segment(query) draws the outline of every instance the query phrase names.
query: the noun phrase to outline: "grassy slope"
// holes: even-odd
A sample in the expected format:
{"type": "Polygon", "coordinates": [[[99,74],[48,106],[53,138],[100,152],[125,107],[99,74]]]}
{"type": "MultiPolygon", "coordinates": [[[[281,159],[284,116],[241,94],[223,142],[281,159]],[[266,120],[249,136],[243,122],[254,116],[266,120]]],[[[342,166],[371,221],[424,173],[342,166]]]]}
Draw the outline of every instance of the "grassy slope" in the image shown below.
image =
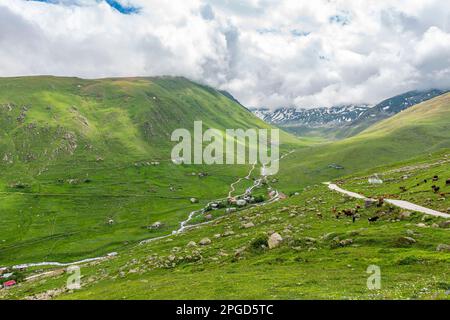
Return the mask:
{"type": "MultiPolygon", "coordinates": [[[[64,288],[68,274],[25,283],[14,289],[0,291],[4,298],[22,298],[27,297],[69,299],[286,299],[408,299],[450,298],[446,293],[450,288],[449,270],[450,253],[437,252],[436,247],[442,243],[450,244],[450,231],[436,226],[443,219],[414,214],[406,219],[399,220],[400,210],[391,207],[360,209],[361,218],[352,223],[350,218],[336,219],[331,209],[335,207],[339,210],[353,208],[361,202],[330,191],[323,185],[305,188],[302,194],[269,206],[242,211],[222,218],[212,223],[162,241],[132,248],[111,260],[82,267],[82,290],[69,291],[64,288]],[[366,284],[368,276],[366,272],[369,265],[378,265],[381,269],[381,290],[368,290],[366,284]],[[267,234],[274,231],[279,232],[285,241],[279,248],[270,250],[261,248],[261,244],[267,239],[267,234]],[[189,240],[197,242],[204,237],[211,238],[212,244],[206,246],[188,247],[189,240]],[[381,212],[388,212],[378,222],[370,224],[366,219],[381,212]],[[417,242],[413,244],[404,244],[400,240],[404,236],[413,237],[417,242]],[[344,246],[338,245],[339,240],[352,239],[354,243],[344,246]],[[251,221],[256,225],[252,228],[242,228],[243,224],[251,221]],[[232,230],[235,234],[223,237],[224,232],[232,230]],[[418,223],[426,223],[427,228],[419,227],[418,223]],[[218,239],[214,234],[222,234],[218,239]]],[[[439,201],[435,199],[429,206],[436,207],[439,201]]],[[[439,155],[431,160],[439,160],[439,155]]]]}
{"type": "MultiPolygon", "coordinates": [[[[75,78],[30,77],[0,79],[0,213],[2,221],[0,228],[0,265],[36,261],[66,261],[99,255],[131,244],[141,239],[165,234],[176,227],[180,220],[184,220],[189,212],[200,207],[209,200],[224,197],[227,193],[229,184],[247,173],[249,166],[175,166],[169,161],[171,148],[170,135],[175,128],[192,129],[194,120],[202,120],[206,128],[270,128],[265,123],[255,117],[243,107],[214,89],[193,83],[183,78],[164,77],[152,78],[85,80],[75,78]],[[151,232],[144,227],[161,220],[166,226],[160,230],[151,232]],[[210,176],[203,178],[191,176],[192,172],[208,172],[210,176]],[[198,197],[202,202],[197,205],[190,205],[189,197],[198,197]],[[150,166],[145,163],[160,160],[161,166],[150,166]],[[116,222],[111,226],[106,223],[110,219],[116,222]]],[[[282,133],[285,148],[290,148],[289,144],[308,144],[282,133]]]]}
{"type": "Polygon", "coordinates": [[[392,117],[373,126],[356,136],[343,140],[331,143],[327,143],[300,150],[289,157],[287,162],[282,166],[279,175],[284,177],[284,182],[288,190],[293,190],[293,185],[303,186],[354,173],[364,169],[405,160],[418,155],[450,147],[450,94],[446,94],[410,108],[392,117]],[[328,166],[333,163],[343,166],[343,170],[335,169],[328,166]]]}
{"type": "Polygon", "coordinates": [[[406,200],[426,207],[431,206],[438,211],[450,213],[450,186],[446,184],[446,180],[450,178],[450,154],[449,150],[444,150],[436,154],[419,157],[393,166],[383,166],[367,170],[363,175],[346,177],[339,180],[338,183],[349,190],[358,192],[370,197],[388,197],[394,199],[406,200]],[[368,179],[374,175],[376,174],[383,180],[383,184],[369,184],[368,179]],[[431,186],[436,186],[440,188],[439,192],[434,192],[431,186]],[[433,180],[436,175],[438,178],[433,180]]]}

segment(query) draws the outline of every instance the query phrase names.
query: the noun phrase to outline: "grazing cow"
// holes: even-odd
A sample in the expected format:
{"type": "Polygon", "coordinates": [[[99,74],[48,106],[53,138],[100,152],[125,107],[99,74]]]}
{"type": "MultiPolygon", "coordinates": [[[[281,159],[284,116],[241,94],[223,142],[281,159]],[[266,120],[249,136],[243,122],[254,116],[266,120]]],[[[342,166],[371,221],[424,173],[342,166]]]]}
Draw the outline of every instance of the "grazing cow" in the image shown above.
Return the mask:
{"type": "Polygon", "coordinates": [[[424,179],[424,183],[427,183],[429,181],[426,179],[424,179]]]}
{"type": "Polygon", "coordinates": [[[446,185],[449,186],[450,186],[450,178],[446,180],[446,185]]]}
{"type": "Polygon", "coordinates": [[[349,217],[353,216],[354,215],[354,211],[351,209],[344,209],[343,211],[346,216],[349,217]]]}
{"type": "Polygon", "coordinates": [[[439,180],[439,178],[436,174],[436,176],[434,176],[432,180],[435,182],[439,180]]]}
{"type": "Polygon", "coordinates": [[[375,216],[367,219],[369,220],[367,221],[372,222],[377,222],[375,221],[379,220],[380,217],[379,216],[375,216]]]}
{"type": "Polygon", "coordinates": [[[400,186],[400,190],[403,192],[406,192],[407,191],[406,187],[402,186],[400,186]]]}
{"type": "Polygon", "coordinates": [[[432,189],[434,192],[434,193],[438,193],[440,191],[440,187],[434,185],[433,184],[432,189]]]}
{"type": "Polygon", "coordinates": [[[384,203],[384,198],[380,197],[379,199],[378,197],[377,207],[382,207],[384,203]]]}

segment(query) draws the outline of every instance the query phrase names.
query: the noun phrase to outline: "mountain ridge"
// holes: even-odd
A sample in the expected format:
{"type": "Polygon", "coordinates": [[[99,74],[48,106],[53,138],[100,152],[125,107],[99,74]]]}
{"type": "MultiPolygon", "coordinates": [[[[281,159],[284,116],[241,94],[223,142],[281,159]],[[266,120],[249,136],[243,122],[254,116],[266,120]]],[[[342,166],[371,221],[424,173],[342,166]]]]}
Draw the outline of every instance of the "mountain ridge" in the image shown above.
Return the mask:
{"type": "Polygon", "coordinates": [[[366,104],[358,105],[353,105],[335,106],[328,108],[279,108],[272,111],[266,108],[251,108],[250,110],[260,118],[268,123],[276,125],[292,133],[302,136],[318,135],[327,137],[333,139],[340,139],[353,136],[380,121],[388,118],[416,104],[426,101],[446,93],[450,90],[431,89],[429,90],[413,90],[384,100],[376,105],[372,106],[366,104]]]}

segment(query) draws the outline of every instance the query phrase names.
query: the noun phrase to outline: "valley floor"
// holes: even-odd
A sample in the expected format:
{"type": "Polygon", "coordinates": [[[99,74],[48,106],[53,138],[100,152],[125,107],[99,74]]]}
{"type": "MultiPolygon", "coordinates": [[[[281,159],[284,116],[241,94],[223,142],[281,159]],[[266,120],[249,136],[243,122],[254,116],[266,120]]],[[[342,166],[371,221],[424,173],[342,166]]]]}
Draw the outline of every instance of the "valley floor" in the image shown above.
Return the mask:
{"type": "Polygon", "coordinates": [[[259,299],[450,299],[450,253],[445,245],[450,243],[448,224],[445,219],[416,213],[405,214],[401,209],[390,206],[364,208],[364,201],[332,192],[324,184],[305,188],[303,194],[263,207],[257,207],[221,217],[210,224],[200,226],[179,234],[134,248],[102,262],[96,262],[82,266],[82,289],[72,291],[65,288],[68,274],[46,276],[23,283],[15,288],[0,291],[3,299],[21,298],[32,299],[259,299]],[[361,208],[355,222],[350,218],[342,217],[336,219],[334,211],[361,208]],[[369,286],[373,268],[379,268],[381,287],[374,290],[369,286]],[[267,239],[275,232],[280,234],[283,240],[270,250],[267,239]],[[377,215],[381,218],[372,224],[366,219],[377,215]]]}

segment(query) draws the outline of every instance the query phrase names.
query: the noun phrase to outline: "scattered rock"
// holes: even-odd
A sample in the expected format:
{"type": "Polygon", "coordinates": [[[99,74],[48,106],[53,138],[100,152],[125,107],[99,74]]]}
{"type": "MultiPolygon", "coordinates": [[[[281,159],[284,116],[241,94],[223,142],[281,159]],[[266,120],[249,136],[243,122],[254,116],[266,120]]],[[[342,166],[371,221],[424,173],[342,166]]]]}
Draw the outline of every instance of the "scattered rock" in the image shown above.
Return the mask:
{"type": "Polygon", "coordinates": [[[226,231],[223,233],[224,238],[225,237],[231,236],[235,234],[234,231],[230,230],[226,231]]]}
{"type": "Polygon", "coordinates": [[[242,227],[246,229],[251,228],[255,226],[253,222],[249,222],[242,225],[242,227]]]}
{"type": "Polygon", "coordinates": [[[196,247],[197,246],[196,242],[192,241],[191,241],[187,244],[188,245],[186,246],[191,248],[192,247],[196,247]]]}
{"type": "Polygon", "coordinates": [[[227,208],[226,211],[226,213],[230,213],[235,212],[238,210],[235,208],[227,208]]]}
{"type": "Polygon", "coordinates": [[[412,213],[408,211],[405,211],[401,212],[399,216],[400,220],[402,220],[410,218],[412,213]]]}
{"type": "Polygon", "coordinates": [[[203,239],[199,241],[199,244],[203,246],[211,244],[211,240],[208,238],[203,238],[203,239]]]}
{"type": "Polygon", "coordinates": [[[160,222],[158,221],[154,223],[148,228],[151,229],[158,229],[162,227],[164,225],[160,222]]]}
{"type": "Polygon", "coordinates": [[[339,240],[339,245],[343,247],[353,244],[353,240],[351,239],[345,239],[340,241],[339,240]]]}
{"type": "Polygon", "coordinates": [[[235,255],[237,257],[238,257],[242,255],[245,251],[247,249],[245,246],[237,249],[236,248],[235,255]]]}
{"type": "Polygon", "coordinates": [[[414,238],[405,236],[398,238],[397,242],[402,245],[411,245],[417,242],[414,238]]]}
{"type": "Polygon", "coordinates": [[[328,240],[333,238],[336,237],[337,234],[334,232],[332,232],[330,233],[325,234],[321,237],[325,240],[328,240]]]}
{"type": "Polygon", "coordinates": [[[444,244],[439,244],[436,249],[436,251],[441,252],[450,252],[450,245],[444,244]]]}
{"type": "Polygon", "coordinates": [[[268,241],[268,245],[270,249],[276,248],[277,247],[282,243],[283,239],[280,234],[276,233],[274,233],[269,237],[268,241]]]}
{"type": "Polygon", "coordinates": [[[427,226],[427,225],[423,223],[419,223],[415,226],[422,228],[426,228],[427,226]]]}
{"type": "Polygon", "coordinates": [[[236,201],[236,205],[240,207],[246,206],[247,203],[246,200],[240,199],[236,201]]]}
{"type": "Polygon", "coordinates": [[[310,237],[307,237],[303,238],[305,242],[314,243],[318,241],[314,238],[310,237]]]}
{"type": "Polygon", "coordinates": [[[360,231],[356,230],[350,230],[352,231],[349,231],[348,230],[347,235],[355,237],[353,236],[357,236],[360,235],[360,231]]]}

